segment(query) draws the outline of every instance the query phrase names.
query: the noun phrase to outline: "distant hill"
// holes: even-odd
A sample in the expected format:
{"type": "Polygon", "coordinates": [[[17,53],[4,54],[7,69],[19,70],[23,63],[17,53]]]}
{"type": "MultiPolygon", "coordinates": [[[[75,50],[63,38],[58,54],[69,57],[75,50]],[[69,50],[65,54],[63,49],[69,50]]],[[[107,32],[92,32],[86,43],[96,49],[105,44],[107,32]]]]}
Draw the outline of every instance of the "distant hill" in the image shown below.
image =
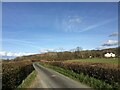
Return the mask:
{"type": "Polygon", "coordinates": [[[15,56],[4,56],[0,57],[0,59],[13,59],[17,57],[15,56]]]}
{"type": "Polygon", "coordinates": [[[118,52],[120,49],[116,48],[107,48],[109,49],[95,50],[86,50],[78,51],[70,52],[72,51],[58,52],[50,52],[42,54],[38,54],[34,55],[24,56],[15,58],[15,60],[30,60],[35,61],[44,60],[55,61],[68,60],[77,59],[81,59],[90,58],[88,57],[92,56],[92,58],[104,58],[104,54],[110,52],[114,53],[116,56],[116,57],[120,57],[120,54],[119,56],[118,52]]]}

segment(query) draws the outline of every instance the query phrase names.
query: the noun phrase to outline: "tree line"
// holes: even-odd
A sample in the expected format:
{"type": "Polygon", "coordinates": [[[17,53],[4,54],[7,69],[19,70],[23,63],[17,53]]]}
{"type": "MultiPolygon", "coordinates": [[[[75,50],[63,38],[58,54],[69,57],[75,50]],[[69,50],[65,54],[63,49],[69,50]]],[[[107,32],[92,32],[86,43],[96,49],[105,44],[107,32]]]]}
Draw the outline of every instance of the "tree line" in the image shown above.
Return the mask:
{"type": "Polygon", "coordinates": [[[42,54],[31,55],[27,56],[18,57],[13,60],[34,60],[32,61],[37,60],[42,60],[57,61],[68,60],[79,59],[83,59],[90,58],[91,55],[91,58],[104,58],[104,54],[108,52],[111,52],[115,54],[117,58],[118,57],[120,56],[118,51],[119,51],[120,48],[112,48],[100,50],[81,50],[81,49],[77,47],[75,51],[71,51],[57,52],[50,52],[42,54]]]}

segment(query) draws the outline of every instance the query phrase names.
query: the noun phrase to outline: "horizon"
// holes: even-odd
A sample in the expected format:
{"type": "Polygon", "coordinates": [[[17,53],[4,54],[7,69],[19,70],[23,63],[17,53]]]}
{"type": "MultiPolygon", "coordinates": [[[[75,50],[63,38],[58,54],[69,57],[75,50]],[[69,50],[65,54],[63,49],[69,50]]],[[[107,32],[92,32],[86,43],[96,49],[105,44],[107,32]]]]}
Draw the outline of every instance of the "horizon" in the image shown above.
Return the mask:
{"type": "Polygon", "coordinates": [[[0,56],[2,55],[11,56],[16,55],[14,56],[25,55],[40,54],[49,51],[59,51],[63,50],[63,51],[68,50],[75,49],[73,48],[80,47],[84,49],[82,50],[91,50],[98,49],[113,48],[118,46],[118,3],[116,2],[85,2],[74,3],[66,2],[62,2],[55,3],[51,2],[47,3],[42,2],[36,3],[31,2],[15,3],[3,2],[2,7],[2,16],[3,14],[2,23],[2,38],[3,48],[2,46],[3,51],[0,52],[0,56]]]}
{"type": "MultiPolygon", "coordinates": [[[[57,51],[48,51],[48,52],[44,52],[44,53],[34,53],[34,54],[29,54],[29,55],[27,55],[29,53],[21,55],[19,53],[17,54],[17,53],[11,53],[11,54],[8,54],[8,53],[10,53],[9,51],[6,55],[2,56],[2,57],[0,57],[1,60],[12,60],[19,57],[22,57],[23,56],[24,57],[24,56],[30,56],[30,55],[42,55],[42,54],[47,54],[47,53],[59,53],[60,52],[64,53],[64,52],[74,52],[77,51],[77,48],[74,49],[74,50],[71,49],[71,50],[68,51],[59,51],[57,52],[57,51]],[[7,54],[8,54],[8,55],[7,54]],[[16,54],[16,55],[15,55],[16,54]]],[[[115,49],[115,48],[119,48],[119,47],[114,47],[114,48],[105,48],[105,49],[101,49],[101,50],[106,50],[106,49],[115,49]]],[[[108,54],[108,53],[113,53],[114,54],[112,51],[106,51],[106,54],[108,54]]],[[[82,51],[92,51],[92,50],[82,50],[82,49],[79,52],[82,52],[82,51]]],[[[98,49],[95,50],[98,51],[98,49]]],[[[80,47],[79,47],[80,48],[80,47]]],[[[1,54],[1,53],[0,53],[1,54]]]]}

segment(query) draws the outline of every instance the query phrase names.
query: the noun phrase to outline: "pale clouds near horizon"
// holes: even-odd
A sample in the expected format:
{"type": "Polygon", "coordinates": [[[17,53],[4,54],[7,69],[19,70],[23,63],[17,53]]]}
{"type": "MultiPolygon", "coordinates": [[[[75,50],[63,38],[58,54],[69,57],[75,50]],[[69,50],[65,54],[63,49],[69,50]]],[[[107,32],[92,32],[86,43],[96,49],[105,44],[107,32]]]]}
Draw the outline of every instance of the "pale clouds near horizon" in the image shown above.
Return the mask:
{"type": "Polygon", "coordinates": [[[8,52],[2,51],[1,53],[0,51],[0,56],[13,56],[17,57],[22,56],[33,55],[37,53],[20,53],[22,52],[18,53],[8,52]]]}
{"type": "Polygon", "coordinates": [[[108,40],[105,42],[104,43],[102,46],[113,46],[118,45],[118,40],[108,40]]]}
{"type": "MultiPolygon", "coordinates": [[[[99,46],[95,49],[103,49],[108,48],[114,46],[118,46],[120,42],[119,42],[118,38],[117,38],[113,40],[111,39],[107,40],[102,43],[103,44],[99,46]]],[[[118,32],[114,32],[109,35],[107,36],[110,38],[114,37],[118,37],[119,32],[118,34],[118,32]]]]}
{"type": "Polygon", "coordinates": [[[57,48],[52,49],[54,48],[51,48],[47,49],[49,48],[45,49],[40,49],[39,52],[41,53],[54,52],[65,51],[65,49],[61,47],[57,48]]]}

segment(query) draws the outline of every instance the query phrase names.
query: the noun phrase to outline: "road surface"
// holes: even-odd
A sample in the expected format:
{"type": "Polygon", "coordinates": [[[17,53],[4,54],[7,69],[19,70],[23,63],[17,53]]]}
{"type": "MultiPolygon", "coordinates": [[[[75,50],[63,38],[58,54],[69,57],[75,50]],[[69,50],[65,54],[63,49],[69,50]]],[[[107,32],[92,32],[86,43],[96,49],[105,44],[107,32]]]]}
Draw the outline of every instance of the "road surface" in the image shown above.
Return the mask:
{"type": "Polygon", "coordinates": [[[35,81],[36,84],[34,85],[33,83],[33,87],[36,88],[91,88],[87,86],[82,84],[79,82],[69,78],[51,69],[47,68],[46,68],[42,66],[37,63],[34,63],[33,65],[35,69],[38,73],[37,78],[35,81]]]}

